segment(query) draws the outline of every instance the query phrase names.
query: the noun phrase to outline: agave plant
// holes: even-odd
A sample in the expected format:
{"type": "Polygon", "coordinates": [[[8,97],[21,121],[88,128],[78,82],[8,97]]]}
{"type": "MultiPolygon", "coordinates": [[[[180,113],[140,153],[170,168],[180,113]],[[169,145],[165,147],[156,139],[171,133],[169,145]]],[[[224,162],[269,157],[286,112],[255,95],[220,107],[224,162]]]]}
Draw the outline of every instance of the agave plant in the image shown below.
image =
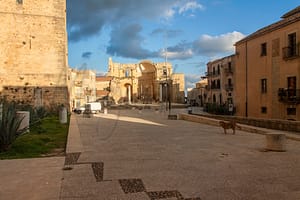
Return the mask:
{"type": "Polygon", "coordinates": [[[8,149],[12,143],[22,132],[22,130],[19,130],[20,125],[23,119],[23,118],[18,117],[16,113],[16,106],[14,103],[10,103],[4,100],[3,99],[0,103],[2,104],[2,113],[0,116],[0,152],[8,150],[8,149]]]}

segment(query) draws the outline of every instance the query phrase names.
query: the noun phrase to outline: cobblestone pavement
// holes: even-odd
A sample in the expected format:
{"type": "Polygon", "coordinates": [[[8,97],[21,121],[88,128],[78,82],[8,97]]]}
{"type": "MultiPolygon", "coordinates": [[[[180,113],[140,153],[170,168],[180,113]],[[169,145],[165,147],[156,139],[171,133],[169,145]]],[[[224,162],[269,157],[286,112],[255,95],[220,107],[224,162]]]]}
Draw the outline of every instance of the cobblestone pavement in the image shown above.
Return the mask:
{"type": "Polygon", "coordinates": [[[82,151],[67,152],[60,194],[60,200],[153,200],[159,199],[172,200],[293,200],[300,200],[300,141],[287,140],[287,152],[267,152],[263,151],[265,144],[265,136],[239,131],[234,135],[229,134],[225,135],[220,127],[212,126],[180,120],[167,120],[167,113],[149,109],[137,110],[109,110],[107,114],[97,114],[90,118],[77,115],[75,120],[78,124],[82,146],[82,151]]]}

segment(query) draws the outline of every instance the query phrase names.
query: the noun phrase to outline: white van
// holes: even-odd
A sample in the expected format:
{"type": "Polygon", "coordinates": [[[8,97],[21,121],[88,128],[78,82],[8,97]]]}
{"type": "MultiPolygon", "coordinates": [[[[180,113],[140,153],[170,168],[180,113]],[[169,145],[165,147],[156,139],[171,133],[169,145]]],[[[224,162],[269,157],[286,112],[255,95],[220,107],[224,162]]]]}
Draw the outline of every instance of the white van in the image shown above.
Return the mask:
{"type": "Polygon", "coordinates": [[[78,107],[80,108],[75,108],[74,111],[75,113],[79,114],[83,113],[86,109],[90,109],[92,113],[100,113],[102,108],[101,105],[101,103],[99,102],[91,102],[87,103],[83,106],[78,107]]]}

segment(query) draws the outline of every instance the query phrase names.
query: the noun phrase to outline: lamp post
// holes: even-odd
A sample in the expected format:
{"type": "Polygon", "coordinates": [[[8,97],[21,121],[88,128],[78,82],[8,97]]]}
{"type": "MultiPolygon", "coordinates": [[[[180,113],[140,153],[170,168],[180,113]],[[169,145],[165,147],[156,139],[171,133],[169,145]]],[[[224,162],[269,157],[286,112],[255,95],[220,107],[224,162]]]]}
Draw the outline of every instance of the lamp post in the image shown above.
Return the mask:
{"type": "Polygon", "coordinates": [[[167,106],[168,102],[168,87],[167,72],[167,68],[165,65],[163,68],[163,74],[165,77],[166,78],[164,86],[165,86],[165,91],[166,91],[165,96],[166,108],[166,112],[168,109],[168,104],[167,106]]]}
{"type": "Polygon", "coordinates": [[[170,111],[169,112],[168,114],[170,118],[171,112],[171,98],[170,93],[171,95],[171,89],[170,84],[171,86],[170,79],[168,79],[168,71],[166,66],[164,66],[163,71],[163,73],[166,78],[166,80],[164,81],[166,81],[165,85],[166,89],[165,102],[166,100],[166,110],[170,111]]]}

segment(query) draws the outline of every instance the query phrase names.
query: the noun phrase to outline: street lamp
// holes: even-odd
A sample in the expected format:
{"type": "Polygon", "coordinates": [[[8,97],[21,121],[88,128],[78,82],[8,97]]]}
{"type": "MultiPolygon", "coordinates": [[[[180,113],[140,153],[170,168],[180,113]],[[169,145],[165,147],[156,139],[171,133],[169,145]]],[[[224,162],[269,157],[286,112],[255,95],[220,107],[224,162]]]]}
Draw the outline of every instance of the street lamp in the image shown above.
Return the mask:
{"type": "Polygon", "coordinates": [[[166,84],[165,82],[166,90],[166,97],[165,95],[166,99],[165,98],[166,102],[166,110],[169,110],[169,117],[171,114],[171,99],[170,95],[171,93],[171,89],[170,84],[171,86],[170,80],[168,78],[168,71],[166,66],[164,66],[163,70],[163,74],[166,78],[166,84]]]}
{"type": "Polygon", "coordinates": [[[167,102],[168,98],[168,87],[167,72],[167,68],[165,65],[163,68],[163,74],[165,77],[166,78],[165,83],[164,85],[166,89],[164,90],[166,91],[165,95],[166,109],[167,111],[168,109],[168,104],[167,106],[168,100],[167,102]]]}

